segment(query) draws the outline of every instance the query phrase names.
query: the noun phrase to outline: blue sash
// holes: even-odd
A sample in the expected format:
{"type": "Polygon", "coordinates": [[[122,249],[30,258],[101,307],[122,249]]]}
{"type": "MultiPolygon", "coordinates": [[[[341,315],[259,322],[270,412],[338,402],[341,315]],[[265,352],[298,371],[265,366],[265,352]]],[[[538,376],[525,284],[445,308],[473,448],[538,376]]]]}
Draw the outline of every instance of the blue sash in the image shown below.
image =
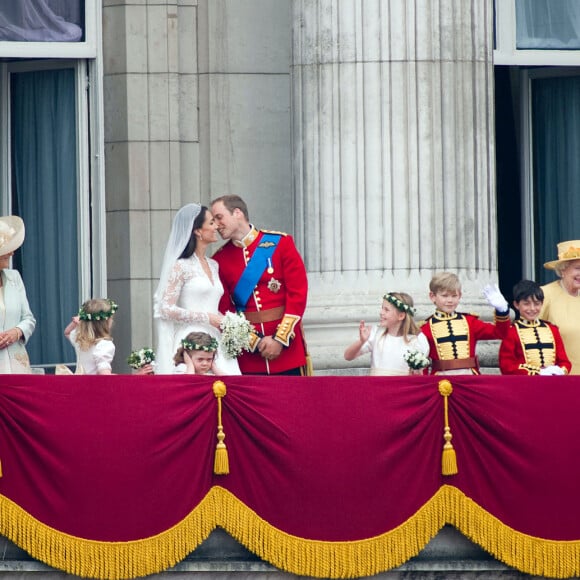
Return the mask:
{"type": "Polygon", "coordinates": [[[281,235],[277,234],[263,234],[259,244],[246,266],[232,294],[234,303],[238,312],[245,310],[248,300],[260,278],[264,272],[279,242],[281,235]]]}

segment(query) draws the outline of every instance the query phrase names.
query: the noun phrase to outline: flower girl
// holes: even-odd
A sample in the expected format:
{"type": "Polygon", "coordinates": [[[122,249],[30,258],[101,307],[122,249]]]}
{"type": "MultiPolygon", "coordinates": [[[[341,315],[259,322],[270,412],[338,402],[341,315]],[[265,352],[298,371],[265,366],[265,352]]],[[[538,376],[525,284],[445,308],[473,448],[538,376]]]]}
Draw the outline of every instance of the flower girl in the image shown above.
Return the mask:
{"type": "Polygon", "coordinates": [[[65,329],[64,333],[75,349],[77,357],[77,373],[93,375],[108,375],[112,374],[111,364],[115,353],[115,348],[111,335],[113,317],[118,308],[117,304],[109,299],[92,299],[85,302],[81,307],[77,316],[74,316],[69,324],[65,329]]]}
{"type": "Polygon", "coordinates": [[[178,349],[174,357],[174,361],[176,368],[175,373],[180,374],[224,375],[217,366],[215,360],[218,349],[218,340],[205,332],[191,332],[185,338],[181,340],[181,345],[178,349]]]}
{"type": "Polygon", "coordinates": [[[426,337],[420,332],[413,318],[415,313],[412,299],[407,293],[392,292],[384,295],[382,305],[379,324],[371,328],[361,321],[359,327],[359,339],[345,349],[344,358],[350,361],[366,353],[371,353],[370,375],[404,375],[422,373],[422,369],[429,365],[428,353],[429,347],[426,337]]]}

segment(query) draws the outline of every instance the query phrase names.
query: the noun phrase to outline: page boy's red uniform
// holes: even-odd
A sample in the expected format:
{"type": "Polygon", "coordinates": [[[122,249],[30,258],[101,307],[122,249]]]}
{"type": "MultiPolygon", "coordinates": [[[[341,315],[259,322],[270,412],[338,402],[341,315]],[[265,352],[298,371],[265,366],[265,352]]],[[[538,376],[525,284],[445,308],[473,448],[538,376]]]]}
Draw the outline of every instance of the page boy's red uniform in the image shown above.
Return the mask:
{"type": "Polygon", "coordinates": [[[477,340],[487,340],[500,339],[507,335],[510,327],[509,311],[504,315],[494,314],[494,323],[481,321],[476,315],[457,312],[449,314],[436,309],[435,313],[427,319],[420,329],[428,340],[430,347],[429,357],[432,359],[431,374],[439,374],[448,371],[463,371],[467,374],[479,374],[479,367],[475,351],[477,340]]]}
{"type": "Polygon", "coordinates": [[[569,373],[572,365],[567,355],[558,327],[547,321],[541,320],[530,321],[523,319],[518,319],[513,323],[507,335],[502,341],[499,353],[499,363],[502,374],[538,375],[543,367],[556,366],[561,367],[565,374],[569,373]]]}

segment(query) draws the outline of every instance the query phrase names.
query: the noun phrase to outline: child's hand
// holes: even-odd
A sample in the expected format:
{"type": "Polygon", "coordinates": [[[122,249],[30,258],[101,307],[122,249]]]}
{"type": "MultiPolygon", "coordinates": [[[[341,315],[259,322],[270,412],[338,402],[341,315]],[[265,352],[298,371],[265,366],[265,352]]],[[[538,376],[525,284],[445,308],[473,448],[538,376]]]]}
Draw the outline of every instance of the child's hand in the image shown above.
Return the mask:
{"type": "Polygon", "coordinates": [[[138,375],[153,375],[154,373],[154,369],[152,364],[147,364],[135,370],[134,369],[133,374],[138,375]]]}
{"type": "Polygon", "coordinates": [[[361,321],[359,325],[359,336],[361,343],[364,343],[369,339],[371,331],[371,327],[365,325],[365,321],[361,321]]]}
{"type": "Polygon", "coordinates": [[[497,311],[502,313],[509,311],[509,306],[507,301],[499,289],[497,285],[493,285],[489,284],[483,288],[482,292],[488,303],[497,311]]]}
{"type": "Polygon", "coordinates": [[[539,374],[543,376],[558,375],[564,375],[565,373],[562,368],[554,365],[550,366],[549,366],[542,368],[539,372],[539,374]]]}
{"type": "Polygon", "coordinates": [[[191,358],[191,357],[187,351],[183,351],[183,358],[186,368],[185,374],[196,374],[195,367],[191,358]]]}

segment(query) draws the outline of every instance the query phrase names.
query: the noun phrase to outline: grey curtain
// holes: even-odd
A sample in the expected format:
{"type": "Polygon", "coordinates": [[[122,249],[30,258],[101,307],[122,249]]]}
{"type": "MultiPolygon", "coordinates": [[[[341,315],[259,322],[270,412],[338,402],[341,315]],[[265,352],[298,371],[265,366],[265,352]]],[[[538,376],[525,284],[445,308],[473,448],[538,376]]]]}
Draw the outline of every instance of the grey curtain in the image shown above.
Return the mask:
{"type": "Polygon", "coordinates": [[[556,258],[556,246],[558,242],[579,238],[578,219],[580,212],[580,114],[580,77],[560,77],[534,80],[532,87],[532,112],[534,183],[536,270],[537,279],[541,282],[551,281],[555,277],[543,268],[543,263],[556,258]]]}
{"type": "Polygon", "coordinates": [[[4,41],[67,42],[76,42],[82,40],[84,24],[84,2],[80,0],[0,0],[0,40],[4,41]]]}
{"type": "Polygon", "coordinates": [[[516,48],[521,49],[568,49],[580,49],[580,2],[576,0],[516,0],[516,48]]]}
{"type": "Polygon", "coordinates": [[[75,361],[71,346],[63,335],[63,330],[77,310],[79,301],[78,276],[76,117],[75,74],[73,68],[35,72],[16,73],[11,76],[11,121],[13,192],[13,206],[26,224],[26,238],[20,253],[21,268],[31,308],[37,320],[36,330],[29,343],[28,350],[33,365],[75,361]]]}

